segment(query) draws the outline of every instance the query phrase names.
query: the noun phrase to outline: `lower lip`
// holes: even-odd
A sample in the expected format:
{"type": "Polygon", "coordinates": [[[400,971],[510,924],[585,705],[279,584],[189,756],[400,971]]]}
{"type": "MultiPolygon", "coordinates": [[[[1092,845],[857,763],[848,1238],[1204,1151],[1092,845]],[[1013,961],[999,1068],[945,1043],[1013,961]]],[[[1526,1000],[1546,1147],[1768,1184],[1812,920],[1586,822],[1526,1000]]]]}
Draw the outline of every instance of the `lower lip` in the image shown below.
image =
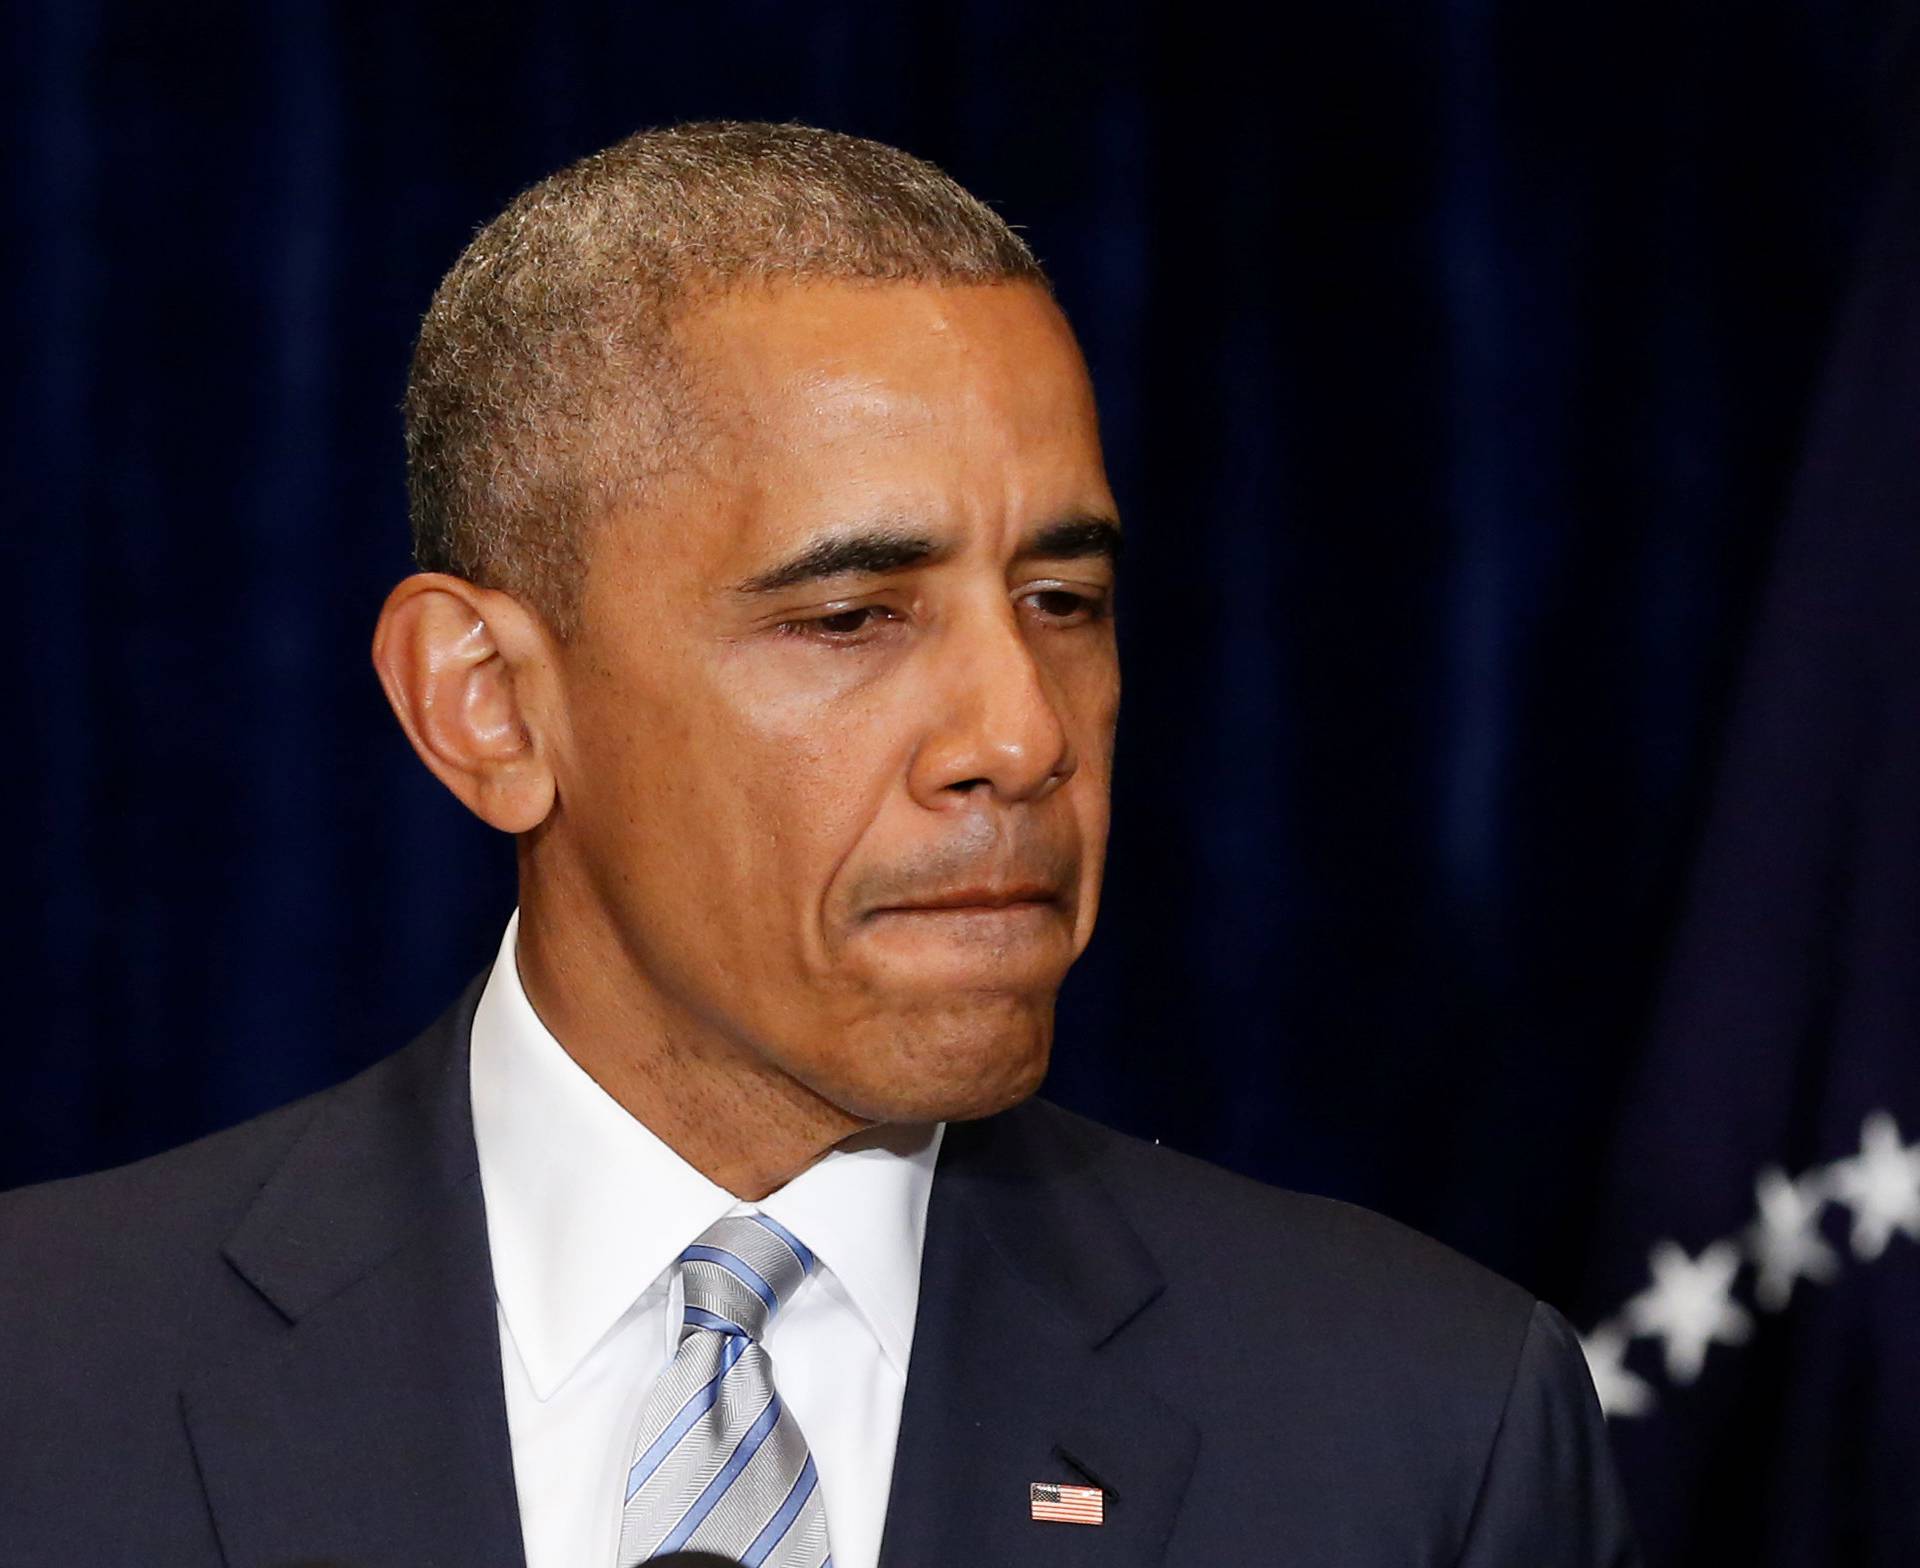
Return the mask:
{"type": "Polygon", "coordinates": [[[1028,919],[1038,915],[1051,915],[1057,913],[1058,905],[1050,900],[1035,900],[999,905],[919,906],[890,907],[874,911],[872,917],[912,917],[922,919],[934,918],[975,922],[1004,921],[1028,919]]]}

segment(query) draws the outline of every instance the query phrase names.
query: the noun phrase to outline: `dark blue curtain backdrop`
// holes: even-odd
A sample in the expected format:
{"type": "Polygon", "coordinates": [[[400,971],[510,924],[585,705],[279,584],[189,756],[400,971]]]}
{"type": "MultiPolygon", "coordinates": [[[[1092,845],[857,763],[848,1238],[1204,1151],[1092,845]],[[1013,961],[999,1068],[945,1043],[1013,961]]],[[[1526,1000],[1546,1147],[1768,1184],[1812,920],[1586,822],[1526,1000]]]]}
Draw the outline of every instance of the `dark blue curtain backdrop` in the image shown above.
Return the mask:
{"type": "MultiPolygon", "coordinates": [[[[1518,1279],[1592,1328],[1614,1313],[1648,1379],[1653,1316],[1626,1310],[1664,1236],[1693,1254],[1744,1222],[1756,1169],[1840,1160],[1870,1110],[1920,1117],[1874,1069],[1920,1006],[1858,979],[1915,973],[1914,924],[1860,913],[1920,908],[1919,797],[1885,789],[1889,740],[1914,728],[1912,663],[1863,631],[1817,670],[1794,663],[1798,625],[1852,625],[1844,593],[1802,615],[1791,585],[1847,580],[1889,629],[1916,610],[1871,544],[1911,530],[1916,419],[1854,443],[1875,397],[1844,394],[1920,272],[1867,264],[1899,165],[1912,59],[1905,6],[1813,0],[1560,6],[1521,0],[1363,0],[1269,8],[1021,3],[467,6],[31,0],[11,16],[3,87],[8,378],[3,565],[11,697],[0,1187],[135,1158],[336,1080],[405,1041],[489,958],[512,900],[511,857],[419,768],[390,719],[365,657],[377,605],[407,564],[397,404],[417,315],[469,233],[528,181],[639,126],[701,116],[797,118],[884,138],[937,160],[1023,227],[1052,271],[1092,362],[1131,548],[1121,613],[1127,686],[1110,884],[1095,945],[1068,986],[1051,1094],[1110,1122],[1262,1177],[1384,1209],[1518,1279]],[[1860,462],[1891,473],[1866,530],[1826,527],[1853,502],[1819,476],[1860,462]],[[1874,1041],[1843,1095],[1825,1088],[1839,1037],[1874,1041]],[[1765,1116],[1730,1110],[1755,1060],[1770,1086],[1765,1116]],[[1809,871],[1870,856],[1880,882],[1809,871]],[[1704,1128],[1718,1186],[1691,1193],[1704,1128]],[[1780,977],[1779,1014],[1742,977],[1780,977]]],[[[1744,1561],[1894,1562],[1898,1531],[1859,1498],[1920,1460],[1911,1420],[1895,1464],[1834,1440],[1811,1481],[1840,1519],[1812,1555],[1754,1545],[1744,1561]]],[[[1705,1560],[1734,1504],[1691,1469],[1633,1461],[1651,1545],[1705,1560]]],[[[1707,1378],[1663,1407],[1724,1410],[1745,1366],[1788,1364],[1771,1339],[1709,1352],[1707,1378]]],[[[1750,1518],[1785,1472],[1716,1461],[1750,1518]]],[[[1920,1290],[1908,1294],[1873,1311],[1913,1324],[1920,1290]]]]}

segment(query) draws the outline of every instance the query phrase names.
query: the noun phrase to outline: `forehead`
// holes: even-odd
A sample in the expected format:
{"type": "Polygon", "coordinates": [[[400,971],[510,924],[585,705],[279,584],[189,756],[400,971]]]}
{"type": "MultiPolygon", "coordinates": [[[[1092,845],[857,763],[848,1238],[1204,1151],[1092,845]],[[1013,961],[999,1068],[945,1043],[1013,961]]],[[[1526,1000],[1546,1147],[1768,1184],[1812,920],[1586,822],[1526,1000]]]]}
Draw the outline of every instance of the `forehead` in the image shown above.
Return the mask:
{"type": "Polygon", "coordinates": [[[697,467],[708,505],[727,497],[730,526],[708,534],[731,555],[777,543],[854,509],[912,515],[925,523],[958,525],[1000,518],[1017,527],[1028,512],[1108,508],[1092,392],[1078,348],[1060,310],[1031,283],[972,286],[824,283],[782,285],[732,294],[696,313],[678,336],[710,434],[697,467]]]}
{"type": "Polygon", "coordinates": [[[951,285],[853,282],[786,283],[731,291],[697,309],[677,327],[676,335],[709,391],[735,401],[742,412],[775,418],[791,411],[791,399],[840,401],[857,410],[865,393],[938,399],[943,392],[964,392],[978,398],[1034,385],[1075,402],[1088,395],[1078,348],[1059,308],[1034,284],[951,285]]]}

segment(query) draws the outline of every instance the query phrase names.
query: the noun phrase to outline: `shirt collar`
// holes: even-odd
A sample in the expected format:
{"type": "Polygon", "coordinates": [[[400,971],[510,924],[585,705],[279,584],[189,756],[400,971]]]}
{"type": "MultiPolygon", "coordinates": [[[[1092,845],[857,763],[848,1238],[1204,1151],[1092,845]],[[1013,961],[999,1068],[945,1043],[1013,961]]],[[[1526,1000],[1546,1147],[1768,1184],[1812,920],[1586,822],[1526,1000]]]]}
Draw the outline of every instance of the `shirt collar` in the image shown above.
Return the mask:
{"type": "MultiPolygon", "coordinates": [[[[538,1018],[520,982],[515,961],[518,912],[509,923],[471,1026],[471,1086],[474,1126],[498,1302],[537,1398],[546,1401],[700,1232],[724,1214],[754,1209],[702,1175],[609,1096],[571,1057],[538,1018]]],[[[898,1371],[905,1375],[916,1311],[927,1206],[943,1126],[878,1127],[831,1152],[757,1205],[799,1235],[838,1281],[898,1371]]]]}

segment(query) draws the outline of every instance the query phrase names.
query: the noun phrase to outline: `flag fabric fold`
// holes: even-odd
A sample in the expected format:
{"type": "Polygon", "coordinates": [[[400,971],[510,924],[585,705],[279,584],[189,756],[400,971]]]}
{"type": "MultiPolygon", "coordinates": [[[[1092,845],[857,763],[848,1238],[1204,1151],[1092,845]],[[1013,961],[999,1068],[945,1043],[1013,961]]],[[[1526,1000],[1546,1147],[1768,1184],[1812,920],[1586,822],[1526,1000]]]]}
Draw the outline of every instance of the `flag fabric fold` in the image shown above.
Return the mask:
{"type": "Polygon", "coordinates": [[[1920,989],[1920,158],[1910,135],[1891,164],[1808,429],[1805,456],[1775,553],[1667,981],[1612,1142],[1609,1186],[1590,1254],[1584,1340],[1653,1567],[1701,1561],[1836,1567],[1920,1562],[1920,989]]]}

